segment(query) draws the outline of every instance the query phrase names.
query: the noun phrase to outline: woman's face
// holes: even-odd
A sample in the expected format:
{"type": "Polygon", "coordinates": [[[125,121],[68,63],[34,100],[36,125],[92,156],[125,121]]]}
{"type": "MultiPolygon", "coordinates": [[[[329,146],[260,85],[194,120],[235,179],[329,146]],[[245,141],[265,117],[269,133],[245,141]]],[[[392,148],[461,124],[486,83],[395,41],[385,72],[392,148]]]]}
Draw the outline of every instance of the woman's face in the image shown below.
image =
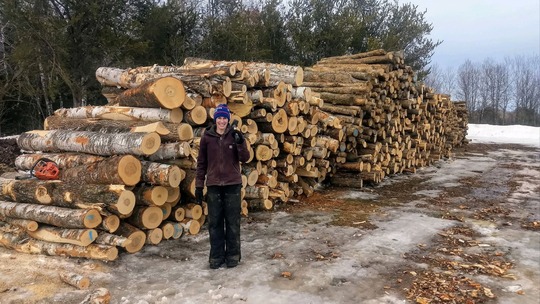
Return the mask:
{"type": "Polygon", "coordinates": [[[218,117],[216,121],[216,124],[217,132],[221,134],[224,133],[224,132],[228,125],[229,120],[227,118],[223,117],[218,117]]]}

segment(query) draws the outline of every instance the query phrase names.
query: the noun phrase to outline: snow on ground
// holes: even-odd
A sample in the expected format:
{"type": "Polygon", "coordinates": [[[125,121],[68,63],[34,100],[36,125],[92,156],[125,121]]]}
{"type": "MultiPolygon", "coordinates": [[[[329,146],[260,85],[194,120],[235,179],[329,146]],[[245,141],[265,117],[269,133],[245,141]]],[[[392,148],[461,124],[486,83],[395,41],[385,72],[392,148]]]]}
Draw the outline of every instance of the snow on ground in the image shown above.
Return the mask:
{"type": "Polygon", "coordinates": [[[504,126],[483,124],[468,124],[468,132],[467,138],[472,140],[472,143],[501,143],[522,144],[536,147],[540,147],[540,127],[536,127],[517,125],[504,126]]]}

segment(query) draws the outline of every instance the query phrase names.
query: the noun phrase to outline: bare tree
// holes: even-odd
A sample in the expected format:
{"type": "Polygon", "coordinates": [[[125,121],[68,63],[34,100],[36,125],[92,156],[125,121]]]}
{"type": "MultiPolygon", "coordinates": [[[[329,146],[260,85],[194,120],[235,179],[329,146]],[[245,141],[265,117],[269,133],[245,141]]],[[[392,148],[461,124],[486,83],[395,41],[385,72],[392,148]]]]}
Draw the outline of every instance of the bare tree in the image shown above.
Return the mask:
{"type": "Polygon", "coordinates": [[[510,61],[512,82],[514,88],[512,97],[515,101],[515,123],[536,125],[538,121],[540,90],[540,57],[529,57],[517,56],[510,61]]]}
{"type": "Polygon", "coordinates": [[[467,102],[468,110],[470,114],[471,122],[480,122],[478,112],[480,108],[479,102],[480,76],[479,68],[469,60],[468,60],[459,67],[457,75],[457,98],[467,102]]]}

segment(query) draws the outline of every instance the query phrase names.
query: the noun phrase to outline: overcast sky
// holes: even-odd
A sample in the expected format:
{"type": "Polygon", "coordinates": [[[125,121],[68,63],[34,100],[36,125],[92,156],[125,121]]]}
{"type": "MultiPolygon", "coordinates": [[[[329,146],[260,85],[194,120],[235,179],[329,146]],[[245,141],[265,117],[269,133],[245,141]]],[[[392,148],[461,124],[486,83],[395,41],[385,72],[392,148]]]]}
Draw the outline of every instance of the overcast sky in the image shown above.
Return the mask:
{"type": "Polygon", "coordinates": [[[505,57],[513,57],[517,55],[531,56],[540,54],[540,0],[451,0],[399,0],[400,3],[411,3],[418,6],[419,11],[427,10],[425,17],[428,22],[432,23],[434,29],[430,35],[433,40],[443,40],[442,44],[436,48],[431,63],[436,63],[442,68],[451,67],[456,68],[468,59],[474,62],[481,62],[487,58],[491,58],[498,62],[502,62],[505,57]]]}

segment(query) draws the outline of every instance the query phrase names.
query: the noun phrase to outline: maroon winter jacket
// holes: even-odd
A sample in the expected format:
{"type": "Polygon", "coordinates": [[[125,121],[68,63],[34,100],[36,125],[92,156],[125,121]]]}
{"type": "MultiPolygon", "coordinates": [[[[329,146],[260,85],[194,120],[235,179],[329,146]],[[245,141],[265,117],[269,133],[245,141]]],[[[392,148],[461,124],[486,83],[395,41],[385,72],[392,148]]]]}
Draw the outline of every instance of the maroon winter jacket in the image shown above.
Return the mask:
{"type": "Polygon", "coordinates": [[[205,130],[200,142],[200,148],[197,160],[196,181],[196,187],[204,187],[206,176],[206,186],[220,186],[242,184],[240,166],[239,162],[245,162],[249,160],[250,155],[245,141],[241,144],[235,144],[234,137],[231,126],[228,126],[223,135],[216,134],[216,126],[211,126],[205,130]]]}

